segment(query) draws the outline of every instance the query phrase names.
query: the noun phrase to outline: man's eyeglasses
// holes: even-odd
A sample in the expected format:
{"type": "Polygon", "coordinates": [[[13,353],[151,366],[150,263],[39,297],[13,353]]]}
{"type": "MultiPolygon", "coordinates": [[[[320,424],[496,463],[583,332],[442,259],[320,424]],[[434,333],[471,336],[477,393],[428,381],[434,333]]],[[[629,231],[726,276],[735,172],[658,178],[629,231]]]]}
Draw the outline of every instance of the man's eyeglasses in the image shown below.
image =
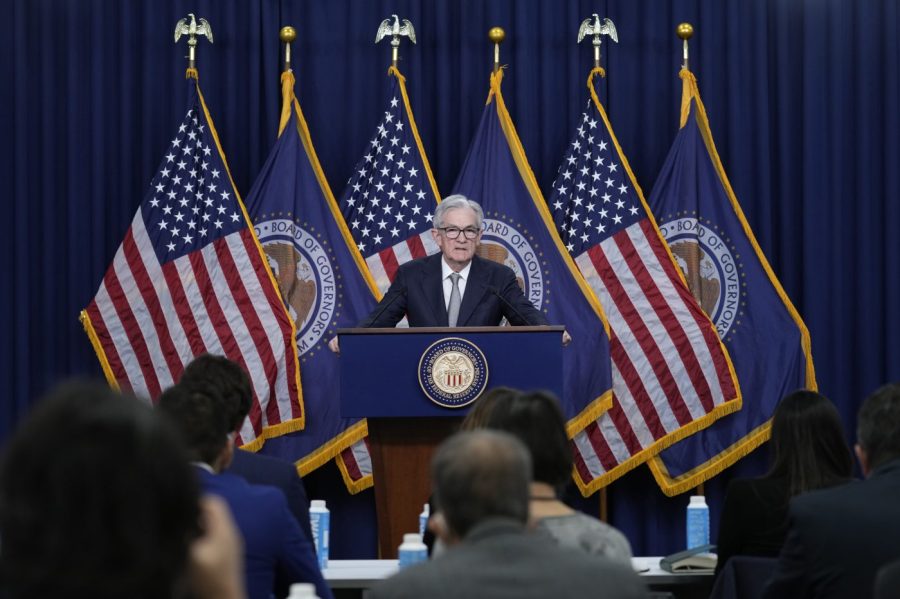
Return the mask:
{"type": "Polygon", "coordinates": [[[466,240],[472,240],[476,238],[480,230],[475,228],[468,228],[462,229],[455,227],[439,227],[438,230],[443,232],[446,237],[450,239],[455,239],[459,238],[460,234],[464,234],[466,240]]]}

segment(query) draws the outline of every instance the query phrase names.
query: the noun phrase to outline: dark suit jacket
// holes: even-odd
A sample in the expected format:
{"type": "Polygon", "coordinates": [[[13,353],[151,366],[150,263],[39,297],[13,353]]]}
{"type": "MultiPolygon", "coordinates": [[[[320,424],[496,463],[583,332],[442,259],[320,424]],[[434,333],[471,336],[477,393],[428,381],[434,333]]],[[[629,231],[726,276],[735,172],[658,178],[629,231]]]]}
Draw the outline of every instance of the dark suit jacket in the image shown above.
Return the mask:
{"type": "Polygon", "coordinates": [[[287,500],[289,508],[307,537],[312,538],[309,510],[309,503],[303,482],[295,466],[287,461],[242,450],[236,450],[231,464],[226,472],[237,475],[252,484],[273,486],[281,490],[284,494],[287,500]]]}
{"type": "Polygon", "coordinates": [[[900,460],[895,460],[879,467],[864,481],[798,496],[790,504],[788,533],[773,580],[767,588],[765,598],[802,598],[806,597],[831,598],[847,597],[864,598],[872,596],[874,579],[879,568],[900,557],[900,460]]]}
{"type": "Polygon", "coordinates": [[[731,556],[740,555],[767,557],[777,557],[783,545],[787,532],[787,520],[789,499],[786,479],[779,477],[767,478],[733,479],[728,486],[721,515],[717,545],[718,562],[716,569],[717,576],[731,556]]]}
{"type": "Polygon", "coordinates": [[[874,589],[874,599],[895,599],[900,596],[900,561],[895,561],[881,568],[877,574],[874,589]]]}
{"type": "Polygon", "coordinates": [[[432,599],[475,597],[482,599],[503,598],[529,599],[533,598],[578,599],[592,598],[619,599],[645,597],[646,590],[639,576],[628,567],[574,550],[561,548],[545,536],[527,532],[521,524],[507,519],[491,519],[480,524],[471,530],[462,543],[449,549],[438,558],[408,568],[371,589],[369,599],[419,599],[425,597],[432,599]]]}
{"type": "MultiPolygon", "coordinates": [[[[408,262],[400,266],[392,285],[379,304],[359,326],[364,327],[393,327],[406,315],[411,327],[448,327],[448,318],[442,283],[441,253],[424,258],[408,262]],[[379,314],[386,305],[384,312],[379,314]]],[[[504,315],[512,325],[548,325],[545,316],[529,302],[518,285],[513,271],[505,266],[476,256],[473,259],[458,317],[457,326],[494,326],[499,324],[504,315]],[[504,298],[504,302],[492,292],[491,288],[504,298]]]]}
{"type": "Polygon", "coordinates": [[[226,473],[216,475],[197,467],[203,492],[221,496],[228,504],[244,542],[245,578],[248,599],[264,599],[287,597],[289,584],[296,582],[310,582],[316,585],[318,597],[332,599],[332,594],[319,569],[313,542],[302,531],[294,517],[288,509],[284,495],[276,488],[260,485],[251,485],[238,476],[226,473]]]}

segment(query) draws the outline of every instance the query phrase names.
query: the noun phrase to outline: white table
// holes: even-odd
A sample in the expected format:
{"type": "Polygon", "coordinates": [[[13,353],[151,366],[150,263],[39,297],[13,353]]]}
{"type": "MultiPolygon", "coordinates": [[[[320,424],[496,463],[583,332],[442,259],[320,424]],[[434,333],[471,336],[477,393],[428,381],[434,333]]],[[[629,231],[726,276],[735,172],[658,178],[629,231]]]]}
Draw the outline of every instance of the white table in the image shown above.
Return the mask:
{"type": "MultiPolygon", "coordinates": [[[[332,589],[367,589],[398,571],[398,560],[329,560],[328,567],[323,572],[325,578],[332,589]]],[[[659,568],[660,557],[636,557],[631,559],[635,570],[644,578],[648,585],[684,585],[701,583],[711,581],[712,574],[692,572],[684,573],[669,573],[659,568]]]]}

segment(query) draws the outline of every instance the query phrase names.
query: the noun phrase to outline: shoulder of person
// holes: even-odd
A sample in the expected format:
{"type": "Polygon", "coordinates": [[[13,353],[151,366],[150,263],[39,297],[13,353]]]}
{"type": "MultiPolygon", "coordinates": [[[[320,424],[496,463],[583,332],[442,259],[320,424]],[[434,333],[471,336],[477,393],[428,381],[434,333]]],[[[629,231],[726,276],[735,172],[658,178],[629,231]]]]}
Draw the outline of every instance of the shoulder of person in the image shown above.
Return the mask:
{"type": "Polygon", "coordinates": [[[834,506],[838,506],[847,498],[866,493],[865,482],[856,479],[852,479],[845,483],[831,487],[807,492],[792,498],[790,502],[790,513],[794,516],[809,514],[815,516],[821,513],[829,513],[826,511],[834,506]]]}
{"type": "Polygon", "coordinates": [[[440,575],[438,571],[440,563],[436,560],[413,565],[382,581],[374,586],[365,595],[373,599],[400,599],[407,598],[414,599],[428,596],[435,597],[435,589],[440,588],[439,583],[440,575]]]}

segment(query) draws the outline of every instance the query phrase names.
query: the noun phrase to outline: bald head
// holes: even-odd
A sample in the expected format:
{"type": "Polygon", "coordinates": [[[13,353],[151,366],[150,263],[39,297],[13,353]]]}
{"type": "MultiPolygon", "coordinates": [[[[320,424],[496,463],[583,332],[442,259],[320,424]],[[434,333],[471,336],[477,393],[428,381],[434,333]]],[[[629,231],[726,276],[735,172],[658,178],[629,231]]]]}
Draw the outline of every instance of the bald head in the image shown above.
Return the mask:
{"type": "Polygon", "coordinates": [[[528,496],[531,479],[531,460],[523,444],[512,436],[498,431],[478,430],[454,435],[439,447],[432,462],[432,481],[437,506],[443,513],[450,530],[459,538],[464,537],[472,527],[486,519],[496,517],[510,518],[525,523],[528,516],[528,496]]]}

